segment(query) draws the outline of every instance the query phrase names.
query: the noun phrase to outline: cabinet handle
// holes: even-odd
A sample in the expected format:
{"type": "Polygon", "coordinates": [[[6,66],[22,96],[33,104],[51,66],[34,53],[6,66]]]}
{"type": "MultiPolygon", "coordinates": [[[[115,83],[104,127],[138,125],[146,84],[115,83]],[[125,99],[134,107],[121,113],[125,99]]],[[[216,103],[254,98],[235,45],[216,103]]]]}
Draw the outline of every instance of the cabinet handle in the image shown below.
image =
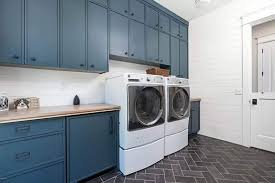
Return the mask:
{"type": "Polygon", "coordinates": [[[84,64],[80,64],[81,67],[84,67],[84,64]]]}
{"type": "Polygon", "coordinates": [[[35,57],[31,57],[30,60],[35,62],[36,60],[36,58],[35,57]]]}
{"type": "Polygon", "coordinates": [[[19,56],[15,55],[13,55],[12,58],[15,59],[19,59],[19,56]]]}
{"type": "Polygon", "coordinates": [[[162,26],[159,28],[163,29],[163,26],[162,26]]]}
{"type": "Polygon", "coordinates": [[[18,160],[25,160],[30,159],[31,153],[29,152],[21,152],[23,153],[19,153],[15,155],[15,159],[18,160]]]}
{"type": "Polygon", "coordinates": [[[136,54],[132,53],[131,56],[134,56],[136,54]]]}
{"type": "Polygon", "coordinates": [[[123,53],[126,55],[128,55],[128,52],[123,53]]]}
{"type": "Polygon", "coordinates": [[[131,13],[131,16],[134,16],[134,13],[131,13]]]}
{"type": "Polygon", "coordinates": [[[160,26],[158,25],[160,24],[156,24],[156,27],[160,26]]]}
{"type": "Polygon", "coordinates": [[[93,63],[92,65],[90,65],[91,68],[95,68],[94,67],[93,63]]]}
{"type": "Polygon", "coordinates": [[[29,124],[28,126],[16,127],[15,130],[18,135],[18,133],[21,134],[25,134],[30,132],[31,130],[31,128],[29,124]]]}
{"type": "Polygon", "coordinates": [[[123,11],[126,13],[128,13],[128,10],[123,11]]]}
{"type": "Polygon", "coordinates": [[[112,134],[113,134],[113,127],[114,129],[113,121],[113,117],[111,115],[109,123],[109,133],[112,134]]]}

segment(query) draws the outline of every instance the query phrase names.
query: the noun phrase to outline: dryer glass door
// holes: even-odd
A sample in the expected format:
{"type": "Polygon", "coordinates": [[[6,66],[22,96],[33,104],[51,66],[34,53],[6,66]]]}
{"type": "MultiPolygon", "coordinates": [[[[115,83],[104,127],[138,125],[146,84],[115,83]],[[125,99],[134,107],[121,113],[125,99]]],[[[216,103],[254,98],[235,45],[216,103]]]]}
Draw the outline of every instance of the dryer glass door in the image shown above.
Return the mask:
{"type": "Polygon", "coordinates": [[[169,109],[170,114],[169,117],[169,121],[173,121],[177,120],[182,119],[188,115],[189,113],[190,99],[188,90],[187,92],[185,88],[175,87],[171,87],[169,90],[170,95],[169,98],[169,109]]]}

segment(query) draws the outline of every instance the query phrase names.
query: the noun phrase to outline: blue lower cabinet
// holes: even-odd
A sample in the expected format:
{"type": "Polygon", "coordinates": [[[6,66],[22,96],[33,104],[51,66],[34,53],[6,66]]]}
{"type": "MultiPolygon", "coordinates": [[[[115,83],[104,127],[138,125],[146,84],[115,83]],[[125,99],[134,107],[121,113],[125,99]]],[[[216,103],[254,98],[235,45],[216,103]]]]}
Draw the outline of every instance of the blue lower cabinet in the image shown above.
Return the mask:
{"type": "Polygon", "coordinates": [[[200,101],[194,101],[192,102],[191,103],[191,113],[189,122],[189,126],[188,133],[191,134],[197,134],[199,132],[200,128],[200,101]]]}
{"type": "Polygon", "coordinates": [[[3,183],[65,183],[66,180],[65,179],[64,173],[65,171],[63,162],[60,162],[60,163],[46,166],[41,168],[32,170],[28,172],[23,173],[19,175],[14,176],[7,178],[2,178],[2,182],[0,177],[0,182],[3,183]]]}
{"type": "Polygon", "coordinates": [[[100,172],[110,168],[115,167],[117,163],[118,147],[117,131],[118,121],[118,113],[114,112],[110,112],[104,113],[90,115],[86,115],[74,117],[67,118],[67,178],[69,183],[74,183],[83,179],[94,175],[100,172]]]}

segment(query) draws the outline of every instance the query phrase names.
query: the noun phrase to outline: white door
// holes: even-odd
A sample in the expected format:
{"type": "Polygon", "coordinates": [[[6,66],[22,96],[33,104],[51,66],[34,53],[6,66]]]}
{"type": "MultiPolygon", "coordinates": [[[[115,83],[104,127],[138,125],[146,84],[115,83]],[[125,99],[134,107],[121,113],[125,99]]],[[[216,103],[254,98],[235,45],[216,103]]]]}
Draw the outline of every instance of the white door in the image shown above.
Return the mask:
{"type": "Polygon", "coordinates": [[[262,96],[259,96],[257,100],[257,104],[252,104],[251,109],[251,143],[252,147],[254,147],[265,150],[273,152],[275,152],[275,98],[274,94],[269,96],[259,94],[262,96]]]}
{"type": "Polygon", "coordinates": [[[266,92],[275,92],[275,41],[271,41],[269,42],[259,43],[258,46],[258,91],[261,92],[265,93],[266,92]]]}

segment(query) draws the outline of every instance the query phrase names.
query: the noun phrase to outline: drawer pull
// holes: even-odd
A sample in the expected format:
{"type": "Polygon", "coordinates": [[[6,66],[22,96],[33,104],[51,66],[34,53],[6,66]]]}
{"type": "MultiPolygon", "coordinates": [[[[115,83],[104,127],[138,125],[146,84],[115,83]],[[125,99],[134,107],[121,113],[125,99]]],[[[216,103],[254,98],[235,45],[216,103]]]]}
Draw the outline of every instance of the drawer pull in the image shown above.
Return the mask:
{"type": "Polygon", "coordinates": [[[16,127],[16,133],[23,134],[29,133],[31,129],[30,125],[26,126],[20,127],[16,127]]]}
{"type": "Polygon", "coordinates": [[[22,152],[24,153],[19,153],[15,155],[15,159],[18,160],[26,160],[30,159],[31,153],[29,152],[22,152]]]}

